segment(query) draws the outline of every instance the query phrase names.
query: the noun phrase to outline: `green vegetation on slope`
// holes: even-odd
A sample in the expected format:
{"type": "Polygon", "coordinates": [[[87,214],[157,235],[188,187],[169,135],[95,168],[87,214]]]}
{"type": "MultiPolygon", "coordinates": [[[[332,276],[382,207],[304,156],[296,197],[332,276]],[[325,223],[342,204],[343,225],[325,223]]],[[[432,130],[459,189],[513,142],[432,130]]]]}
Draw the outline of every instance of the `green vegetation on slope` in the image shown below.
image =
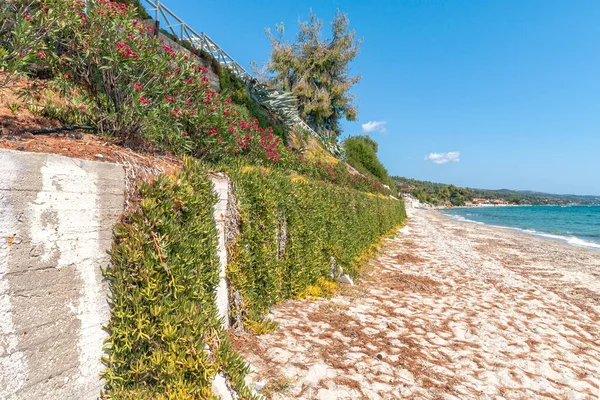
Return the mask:
{"type": "Polygon", "coordinates": [[[435,205],[448,205],[461,206],[465,204],[465,201],[470,201],[472,196],[468,189],[461,188],[451,185],[422,181],[395,176],[391,179],[395,182],[395,186],[402,192],[411,194],[422,202],[435,205]]]}
{"type": "Polygon", "coordinates": [[[0,69],[35,79],[26,94],[29,110],[71,125],[89,125],[101,133],[115,137],[127,146],[160,148],[181,155],[187,154],[211,163],[242,159],[254,164],[271,166],[285,170],[292,169],[302,174],[335,183],[346,184],[361,190],[389,193],[377,179],[352,175],[337,163],[308,162],[299,151],[286,146],[281,138],[286,135],[278,125],[269,125],[270,121],[233,80],[224,73],[221,80],[225,87],[225,96],[210,89],[207,71],[193,56],[178,52],[153,35],[150,28],[137,16],[135,7],[104,0],[87,3],[73,0],[49,0],[43,4],[33,3],[18,7],[16,1],[0,4],[0,13],[6,22],[0,29],[0,69]],[[238,104],[226,94],[232,93],[238,104]],[[44,71],[43,78],[38,76],[38,71],[44,71]],[[13,30],[6,30],[5,25],[11,26],[13,30]],[[43,96],[50,91],[54,96],[43,96]]]}
{"type": "Polygon", "coordinates": [[[381,182],[391,187],[395,186],[394,182],[390,177],[387,170],[377,157],[378,145],[373,139],[368,136],[360,136],[348,137],[343,143],[346,153],[348,165],[349,164],[360,172],[367,175],[373,176],[381,182]]]}
{"type": "Polygon", "coordinates": [[[153,184],[141,186],[142,200],[138,211],[126,216],[115,228],[115,238],[111,254],[111,265],[104,271],[111,290],[111,316],[108,328],[106,371],[102,374],[105,381],[105,395],[114,399],[211,399],[211,378],[219,371],[224,371],[242,398],[252,398],[243,381],[248,368],[239,355],[233,351],[217,316],[214,291],[218,282],[217,234],[213,216],[213,207],[217,200],[212,191],[212,184],[200,164],[187,159],[182,173],[175,177],[159,177],[153,184]]]}
{"type": "Polygon", "coordinates": [[[403,222],[406,216],[403,202],[378,194],[369,194],[352,189],[336,186],[275,170],[253,167],[243,167],[226,169],[234,184],[241,214],[241,225],[233,263],[229,265],[229,278],[233,287],[242,293],[246,309],[236,311],[246,314],[247,322],[254,323],[260,321],[272,305],[287,298],[302,296],[313,286],[323,284],[330,279],[330,268],[332,256],[346,272],[356,276],[355,262],[361,253],[369,248],[379,236],[386,234],[403,222]]]}
{"type": "Polygon", "coordinates": [[[287,139],[287,134],[288,128],[279,121],[277,121],[274,117],[270,117],[268,111],[262,107],[252,99],[244,83],[234,75],[227,69],[221,69],[219,76],[221,91],[224,95],[230,95],[234,103],[247,109],[250,116],[257,119],[259,127],[266,129],[273,126],[273,133],[277,136],[283,139],[287,139]]]}
{"type": "MultiPolygon", "coordinates": [[[[142,200],[138,211],[126,216],[115,228],[115,239],[111,254],[111,265],[104,271],[111,288],[111,317],[108,328],[105,395],[111,398],[125,399],[144,398],[162,399],[211,398],[210,380],[219,370],[224,372],[242,398],[253,398],[242,381],[248,369],[239,355],[232,350],[227,335],[221,328],[215,304],[215,288],[218,282],[217,240],[213,214],[216,197],[212,192],[212,185],[200,163],[188,159],[177,177],[159,177],[152,185],[144,184],[141,188],[142,200]]],[[[259,332],[270,327],[263,319],[272,305],[289,298],[330,293],[335,285],[330,275],[332,258],[351,275],[356,275],[355,262],[376,240],[403,222],[406,216],[403,203],[380,194],[369,194],[261,167],[240,166],[226,168],[233,182],[240,209],[240,233],[231,251],[228,275],[232,288],[242,294],[243,306],[233,310],[234,316],[240,317],[246,327],[259,332]]]]}

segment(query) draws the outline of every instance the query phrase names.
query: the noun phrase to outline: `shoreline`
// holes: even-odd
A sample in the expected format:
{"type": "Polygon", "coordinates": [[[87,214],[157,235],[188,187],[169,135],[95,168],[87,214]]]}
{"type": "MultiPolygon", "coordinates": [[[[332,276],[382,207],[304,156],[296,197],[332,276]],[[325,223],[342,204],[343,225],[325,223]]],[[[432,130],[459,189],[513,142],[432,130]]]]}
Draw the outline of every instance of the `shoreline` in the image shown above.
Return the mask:
{"type": "MultiPolygon", "coordinates": [[[[433,213],[426,209],[425,216],[430,215],[429,222],[461,239],[467,239],[473,247],[498,261],[506,268],[521,273],[536,283],[554,291],[565,297],[578,303],[585,303],[584,308],[593,308],[600,315],[600,249],[578,246],[562,240],[537,235],[510,227],[488,225],[480,222],[475,223],[456,221],[439,210],[433,213]],[[586,293],[588,298],[582,295],[586,293]],[[577,296],[572,295],[579,292],[577,296]]],[[[413,213],[422,211],[410,209],[413,213]]]]}
{"type": "MultiPolygon", "coordinates": [[[[600,243],[587,240],[583,238],[572,235],[570,236],[542,231],[538,231],[534,229],[519,228],[510,226],[494,225],[474,220],[458,215],[449,215],[441,211],[444,209],[423,209],[427,211],[436,211],[445,217],[455,222],[472,224],[512,231],[539,238],[567,244],[574,247],[596,251],[600,251],[600,243]]],[[[479,208],[477,207],[455,207],[458,208],[479,208]]]]}

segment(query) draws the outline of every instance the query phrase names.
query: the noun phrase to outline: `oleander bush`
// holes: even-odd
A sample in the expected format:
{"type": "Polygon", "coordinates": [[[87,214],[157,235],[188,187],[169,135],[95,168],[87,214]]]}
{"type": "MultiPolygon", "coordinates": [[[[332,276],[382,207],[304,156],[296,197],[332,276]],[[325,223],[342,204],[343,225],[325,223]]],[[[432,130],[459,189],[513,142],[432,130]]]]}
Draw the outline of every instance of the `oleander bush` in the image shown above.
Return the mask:
{"type": "Polygon", "coordinates": [[[240,210],[241,224],[236,246],[232,248],[233,260],[228,267],[229,279],[234,289],[240,291],[244,300],[244,307],[233,312],[243,314],[247,324],[251,326],[261,321],[272,305],[288,298],[303,297],[318,285],[327,293],[327,283],[331,281],[331,267],[332,259],[348,273],[355,277],[357,272],[355,262],[362,252],[369,248],[377,239],[402,223],[406,216],[403,202],[385,195],[365,193],[346,187],[331,184],[278,170],[249,166],[225,169],[233,181],[240,210]]]}
{"type": "Polygon", "coordinates": [[[268,111],[252,99],[244,83],[234,75],[227,69],[222,69],[219,74],[219,81],[222,92],[229,94],[234,103],[248,110],[249,115],[257,120],[258,125],[262,128],[267,129],[273,126],[273,133],[278,137],[285,140],[288,135],[288,128],[274,117],[270,116],[268,111]]]}
{"type": "Polygon", "coordinates": [[[137,14],[135,6],[104,0],[94,0],[87,9],[85,2],[76,0],[45,0],[38,2],[29,2],[23,8],[3,6],[0,12],[12,22],[1,37],[0,68],[33,78],[33,82],[26,94],[29,101],[34,103],[31,109],[69,124],[90,125],[104,133],[119,138],[126,143],[148,142],[180,155],[189,154],[210,163],[223,163],[243,159],[254,164],[295,170],[304,175],[366,191],[390,193],[377,179],[350,173],[343,163],[308,162],[299,151],[291,149],[283,143],[281,127],[268,126],[268,119],[261,120],[250,115],[262,115],[258,110],[248,109],[249,99],[234,80],[222,78],[227,90],[239,97],[237,106],[232,98],[220,95],[210,88],[206,68],[195,61],[195,56],[177,52],[154,35],[137,14]],[[47,100],[39,95],[40,90],[49,90],[59,94],[61,101],[47,100]],[[35,73],[42,70],[52,79],[39,79],[35,73]],[[31,40],[35,45],[22,47],[31,40]]]}
{"type": "Polygon", "coordinates": [[[115,228],[115,238],[111,253],[112,264],[104,271],[110,285],[111,318],[107,327],[109,334],[106,344],[104,397],[114,399],[211,399],[211,378],[219,371],[223,371],[242,398],[253,398],[242,381],[248,369],[239,355],[233,350],[217,316],[214,291],[218,281],[217,237],[212,208],[217,200],[212,191],[212,185],[200,164],[187,159],[181,173],[175,177],[161,176],[154,183],[141,185],[142,200],[138,211],[126,216],[115,228]]]}

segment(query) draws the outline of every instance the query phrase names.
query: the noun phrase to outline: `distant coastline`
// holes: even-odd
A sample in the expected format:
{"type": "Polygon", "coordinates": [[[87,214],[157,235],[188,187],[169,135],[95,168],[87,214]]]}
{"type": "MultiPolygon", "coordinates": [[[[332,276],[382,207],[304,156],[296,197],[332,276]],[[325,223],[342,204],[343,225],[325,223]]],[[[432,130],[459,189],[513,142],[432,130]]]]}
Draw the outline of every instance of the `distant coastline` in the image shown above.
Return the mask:
{"type": "Polygon", "coordinates": [[[401,196],[407,196],[417,199],[422,203],[437,206],[455,207],[460,206],[480,206],[533,205],[556,205],[560,206],[579,205],[600,205],[600,196],[588,195],[555,194],[538,192],[503,189],[497,190],[479,189],[460,187],[449,184],[429,182],[396,176],[392,177],[401,196]]]}
{"type": "Polygon", "coordinates": [[[439,209],[441,213],[458,222],[471,223],[512,230],[542,238],[561,241],[571,245],[600,251],[600,229],[596,223],[600,218],[600,206],[577,205],[567,206],[554,205],[540,206],[529,206],[492,206],[456,207],[439,209]]]}

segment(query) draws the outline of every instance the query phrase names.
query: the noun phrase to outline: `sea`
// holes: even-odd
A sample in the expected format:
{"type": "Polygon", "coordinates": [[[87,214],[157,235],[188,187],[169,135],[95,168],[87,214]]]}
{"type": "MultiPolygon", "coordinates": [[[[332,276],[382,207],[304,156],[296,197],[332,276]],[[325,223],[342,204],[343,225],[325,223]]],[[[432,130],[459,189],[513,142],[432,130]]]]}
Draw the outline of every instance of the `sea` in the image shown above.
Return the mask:
{"type": "Polygon", "coordinates": [[[593,249],[600,250],[600,206],[510,206],[504,207],[456,208],[441,210],[452,219],[463,222],[473,223],[506,228],[545,238],[563,241],[571,245],[593,249]]]}

